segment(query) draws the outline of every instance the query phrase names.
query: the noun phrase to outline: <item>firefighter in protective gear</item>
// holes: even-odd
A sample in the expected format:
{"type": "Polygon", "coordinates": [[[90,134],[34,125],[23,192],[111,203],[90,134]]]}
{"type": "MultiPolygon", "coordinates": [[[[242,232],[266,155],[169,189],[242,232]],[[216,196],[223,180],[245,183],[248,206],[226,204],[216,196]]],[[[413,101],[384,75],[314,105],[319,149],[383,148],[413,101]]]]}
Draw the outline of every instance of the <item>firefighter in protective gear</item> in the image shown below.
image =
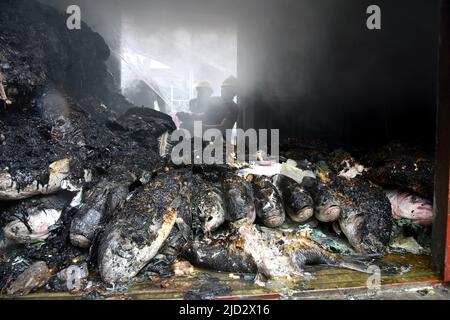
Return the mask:
{"type": "Polygon", "coordinates": [[[210,97],[212,96],[213,90],[209,81],[201,81],[196,85],[197,97],[196,99],[191,100],[189,104],[190,110],[193,114],[204,114],[207,109],[210,97]]]}
{"type": "Polygon", "coordinates": [[[225,138],[226,134],[226,130],[232,130],[237,121],[239,114],[239,108],[234,100],[238,94],[238,85],[236,77],[231,76],[224,81],[221,88],[221,97],[211,97],[208,110],[205,115],[205,124],[204,129],[216,128],[220,130],[225,138]]]}
{"type": "Polygon", "coordinates": [[[190,131],[191,135],[194,136],[194,121],[203,121],[205,114],[209,108],[209,104],[210,100],[213,90],[209,81],[205,81],[200,82],[196,85],[197,97],[189,102],[189,109],[191,113],[180,112],[176,115],[181,122],[180,128],[190,131]]]}

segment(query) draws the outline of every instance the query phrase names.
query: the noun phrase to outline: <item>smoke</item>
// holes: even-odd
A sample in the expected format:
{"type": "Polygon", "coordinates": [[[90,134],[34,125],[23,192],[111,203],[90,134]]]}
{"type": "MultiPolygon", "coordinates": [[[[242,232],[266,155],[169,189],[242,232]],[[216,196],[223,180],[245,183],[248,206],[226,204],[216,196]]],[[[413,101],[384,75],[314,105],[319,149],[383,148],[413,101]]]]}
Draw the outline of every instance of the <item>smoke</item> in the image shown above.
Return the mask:
{"type": "Polygon", "coordinates": [[[376,2],[382,10],[382,30],[369,31],[366,26],[366,8],[374,2],[363,0],[335,1],[331,0],[301,1],[282,0],[274,2],[270,1],[254,6],[258,11],[245,10],[245,18],[241,18],[238,35],[238,72],[240,80],[247,85],[245,101],[246,107],[243,123],[244,127],[269,128],[282,128],[281,137],[321,138],[339,143],[367,145],[385,142],[392,139],[434,138],[436,94],[438,31],[438,1],[392,1],[380,0],[376,2]]]}
{"type": "MultiPolygon", "coordinates": [[[[102,34],[112,49],[114,60],[120,63],[120,72],[116,71],[121,88],[125,91],[137,80],[145,81],[171,107],[172,111],[187,111],[189,100],[195,97],[195,84],[203,80],[208,80],[211,84],[215,95],[219,95],[222,82],[231,75],[237,76],[237,20],[229,3],[209,1],[101,1],[94,2],[80,1],[73,3],[80,6],[83,19],[95,30],[102,34]]],[[[68,3],[51,0],[46,1],[63,10],[68,3]]]]}
{"type": "MultiPolygon", "coordinates": [[[[186,56],[194,55],[198,61],[207,60],[207,64],[219,74],[212,79],[217,95],[221,77],[235,69],[242,86],[240,102],[244,109],[241,125],[245,127],[266,128],[282,128],[281,136],[331,138],[351,143],[357,138],[362,143],[372,140],[424,137],[434,137],[438,28],[438,0],[377,0],[379,1],[357,0],[338,1],[332,0],[134,0],[129,1],[45,0],[63,10],[68,3],[81,5],[84,20],[105,37],[114,50],[125,47],[129,53],[146,57],[140,64],[132,63],[124,82],[137,71],[151,74],[145,67],[150,59],[172,67],[176,73],[185,75],[194,62],[186,56]],[[366,8],[375,3],[382,9],[382,30],[371,31],[366,28],[366,8]],[[228,51],[235,40],[238,45],[228,51]]],[[[196,70],[199,79],[204,76],[201,71],[196,70]]],[[[163,94],[167,98],[171,94],[166,89],[163,94]]],[[[163,83],[162,87],[168,88],[171,84],[163,83]]],[[[192,86],[193,81],[183,87],[192,86]]],[[[204,74],[214,74],[206,70],[204,74]]]]}
{"type": "Polygon", "coordinates": [[[215,29],[200,29],[190,26],[179,27],[153,28],[145,35],[138,35],[134,32],[137,28],[130,20],[123,20],[121,55],[122,61],[122,87],[125,88],[136,79],[144,80],[165,98],[167,102],[172,105],[172,109],[179,111],[187,111],[189,100],[195,97],[194,87],[197,82],[207,79],[211,84],[216,94],[220,94],[220,86],[224,79],[231,75],[236,75],[237,61],[237,45],[236,30],[231,26],[215,27],[215,29]]]}

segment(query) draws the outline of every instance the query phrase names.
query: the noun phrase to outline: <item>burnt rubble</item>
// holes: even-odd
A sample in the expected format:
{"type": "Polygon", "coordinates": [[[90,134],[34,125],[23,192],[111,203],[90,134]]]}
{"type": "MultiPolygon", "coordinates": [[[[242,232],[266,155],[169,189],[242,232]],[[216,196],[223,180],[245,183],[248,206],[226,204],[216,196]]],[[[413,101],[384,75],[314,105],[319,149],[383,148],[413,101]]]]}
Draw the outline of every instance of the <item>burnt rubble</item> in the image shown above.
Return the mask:
{"type": "MultiPolygon", "coordinates": [[[[86,289],[97,285],[104,288],[111,284],[130,282],[142,273],[158,274],[163,277],[171,274],[171,264],[181,257],[196,266],[208,267],[219,271],[257,273],[266,277],[281,275],[301,276],[303,265],[318,263],[348,267],[360,271],[362,267],[353,261],[345,261],[306,236],[296,233],[301,226],[310,222],[335,228],[337,233],[346,238],[357,254],[384,254],[388,248],[393,227],[393,216],[390,200],[380,185],[391,184],[429,197],[431,190],[432,160],[416,153],[395,152],[389,146],[359,160],[343,150],[331,151],[325,144],[312,142],[283,148],[282,160],[293,159],[297,161],[286,186],[270,176],[263,177],[236,169],[252,165],[190,166],[174,165],[161,154],[159,138],[177,129],[170,116],[153,110],[135,107],[121,95],[105,63],[111,53],[103,38],[83,23],[82,30],[70,31],[65,26],[65,18],[52,8],[29,0],[3,0],[0,24],[0,66],[5,77],[7,94],[14,104],[0,108],[0,291],[11,295],[26,294],[44,286],[50,291],[86,289]],[[65,283],[72,270],[76,270],[81,287],[72,288],[65,283]],[[279,232],[277,228],[294,224],[296,232],[279,232]],[[307,177],[295,177],[296,171],[308,173],[307,177]],[[297,217],[307,211],[306,219],[297,217]]],[[[201,287],[193,295],[203,296],[201,287]]]]}
{"type": "MultiPolygon", "coordinates": [[[[58,193],[68,189],[72,199],[79,191],[79,198],[90,204],[100,199],[91,200],[91,194],[100,188],[112,189],[118,184],[128,192],[134,183],[138,185],[164,166],[165,162],[159,155],[158,137],[175,129],[175,125],[169,116],[161,113],[143,110],[132,105],[120,94],[105,63],[111,52],[101,36],[84,24],[81,30],[71,31],[65,27],[65,17],[52,8],[33,1],[8,1],[2,1],[2,18],[0,22],[0,63],[8,96],[14,103],[10,106],[0,105],[1,156],[0,161],[0,191],[2,228],[15,219],[18,212],[23,212],[25,221],[29,213],[26,208],[30,197],[58,193]]],[[[69,244],[70,224],[80,213],[80,208],[69,206],[70,199],[64,208],[57,226],[52,229],[46,242],[39,247],[30,243],[15,249],[20,255],[39,260],[44,260],[52,268],[61,268],[72,259],[82,256],[85,261],[88,254],[69,244]]],[[[112,210],[110,204],[119,200],[106,201],[103,211],[112,210]]],[[[3,258],[6,242],[2,240],[1,253],[3,258]]],[[[45,207],[42,212],[53,209],[45,207]]]]}
{"type": "Polygon", "coordinates": [[[81,30],[71,31],[65,27],[65,18],[53,9],[33,1],[4,1],[2,5],[2,13],[0,45],[0,61],[6,81],[7,90],[14,104],[0,113],[0,128],[2,132],[2,156],[0,160],[0,169],[9,172],[20,190],[35,181],[44,185],[48,183],[50,163],[63,159],[70,158],[71,176],[82,180],[86,170],[91,170],[94,181],[114,167],[124,166],[140,177],[144,171],[152,171],[162,165],[157,150],[157,136],[174,129],[174,124],[168,116],[156,112],[145,116],[125,99],[114,86],[114,80],[105,65],[110,53],[108,47],[102,37],[84,24],[81,30]]]}

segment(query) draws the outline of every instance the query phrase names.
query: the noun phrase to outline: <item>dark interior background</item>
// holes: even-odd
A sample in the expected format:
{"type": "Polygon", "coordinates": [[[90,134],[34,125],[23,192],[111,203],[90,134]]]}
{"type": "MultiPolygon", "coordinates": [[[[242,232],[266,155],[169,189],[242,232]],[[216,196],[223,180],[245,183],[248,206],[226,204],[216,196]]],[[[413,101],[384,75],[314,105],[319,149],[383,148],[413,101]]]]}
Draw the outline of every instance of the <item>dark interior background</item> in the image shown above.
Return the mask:
{"type": "Polygon", "coordinates": [[[287,1],[277,1],[278,5],[260,11],[261,15],[254,16],[251,10],[245,10],[247,18],[240,20],[238,49],[240,53],[238,67],[241,81],[248,83],[246,103],[247,111],[243,122],[245,127],[280,128],[283,136],[323,138],[338,143],[365,145],[385,142],[391,139],[433,139],[435,130],[436,85],[437,81],[438,13],[437,1],[414,0],[374,1],[349,0],[345,1],[320,0],[316,1],[287,1]],[[366,8],[373,3],[380,5],[382,12],[382,30],[371,31],[366,28],[366,8]]]}
{"type": "Polygon", "coordinates": [[[338,144],[370,146],[397,139],[409,140],[435,139],[435,114],[437,89],[438,29],[438,0],[379,0],[375,1],[357,0],[248,0],[244,1],[226,0],[174,0],[88,1],[44,0],[64,11],[68,4],[78,4],[82,7],[83,19],[103,35],[111,46],[120,46],[120,17],[124,15],[133,16],[141,32],[151,31],[156,21],[182,24],[198,24],[207,28],[213,28],[219,15],[221,23],[225,20],[238,25],[238,76],[242,86],[240,101],[243,109],[240,126],[250,128],[280,129],[282,137],[321,138],[338,144]],[[382,12],[382,30],[371,31],[366,28],[366,8],[372,4],[380,5],[382,12]]]}

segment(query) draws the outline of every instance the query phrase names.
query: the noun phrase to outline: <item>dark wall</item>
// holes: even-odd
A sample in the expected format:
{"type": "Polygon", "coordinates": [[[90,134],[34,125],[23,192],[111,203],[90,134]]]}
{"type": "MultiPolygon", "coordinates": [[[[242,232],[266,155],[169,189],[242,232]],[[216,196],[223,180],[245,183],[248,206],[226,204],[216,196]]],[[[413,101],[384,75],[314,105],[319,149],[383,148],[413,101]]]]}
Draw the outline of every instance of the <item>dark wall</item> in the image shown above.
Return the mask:
{"type": "Polygon", "coordinates": [[[382,143],[391,139],[407,139],[434,138],[437,72],[438,22],[438,1],[428,0],[380,0],[376,1],[354,0],[339,1],[327,0],[276,0],[270,1],[249,1],[241,14],[238,37],[238,75],[244,86],[244,94],[241,100],[245,108],[242,126],[260,128],[279,128],[283,137],[309,137],[322,138],[339,143],[358,144],[382,143]],[[380,5],[382,12],[382,30],[371,31],[366,28],[366,8],[372,4],[380,5]]]}

